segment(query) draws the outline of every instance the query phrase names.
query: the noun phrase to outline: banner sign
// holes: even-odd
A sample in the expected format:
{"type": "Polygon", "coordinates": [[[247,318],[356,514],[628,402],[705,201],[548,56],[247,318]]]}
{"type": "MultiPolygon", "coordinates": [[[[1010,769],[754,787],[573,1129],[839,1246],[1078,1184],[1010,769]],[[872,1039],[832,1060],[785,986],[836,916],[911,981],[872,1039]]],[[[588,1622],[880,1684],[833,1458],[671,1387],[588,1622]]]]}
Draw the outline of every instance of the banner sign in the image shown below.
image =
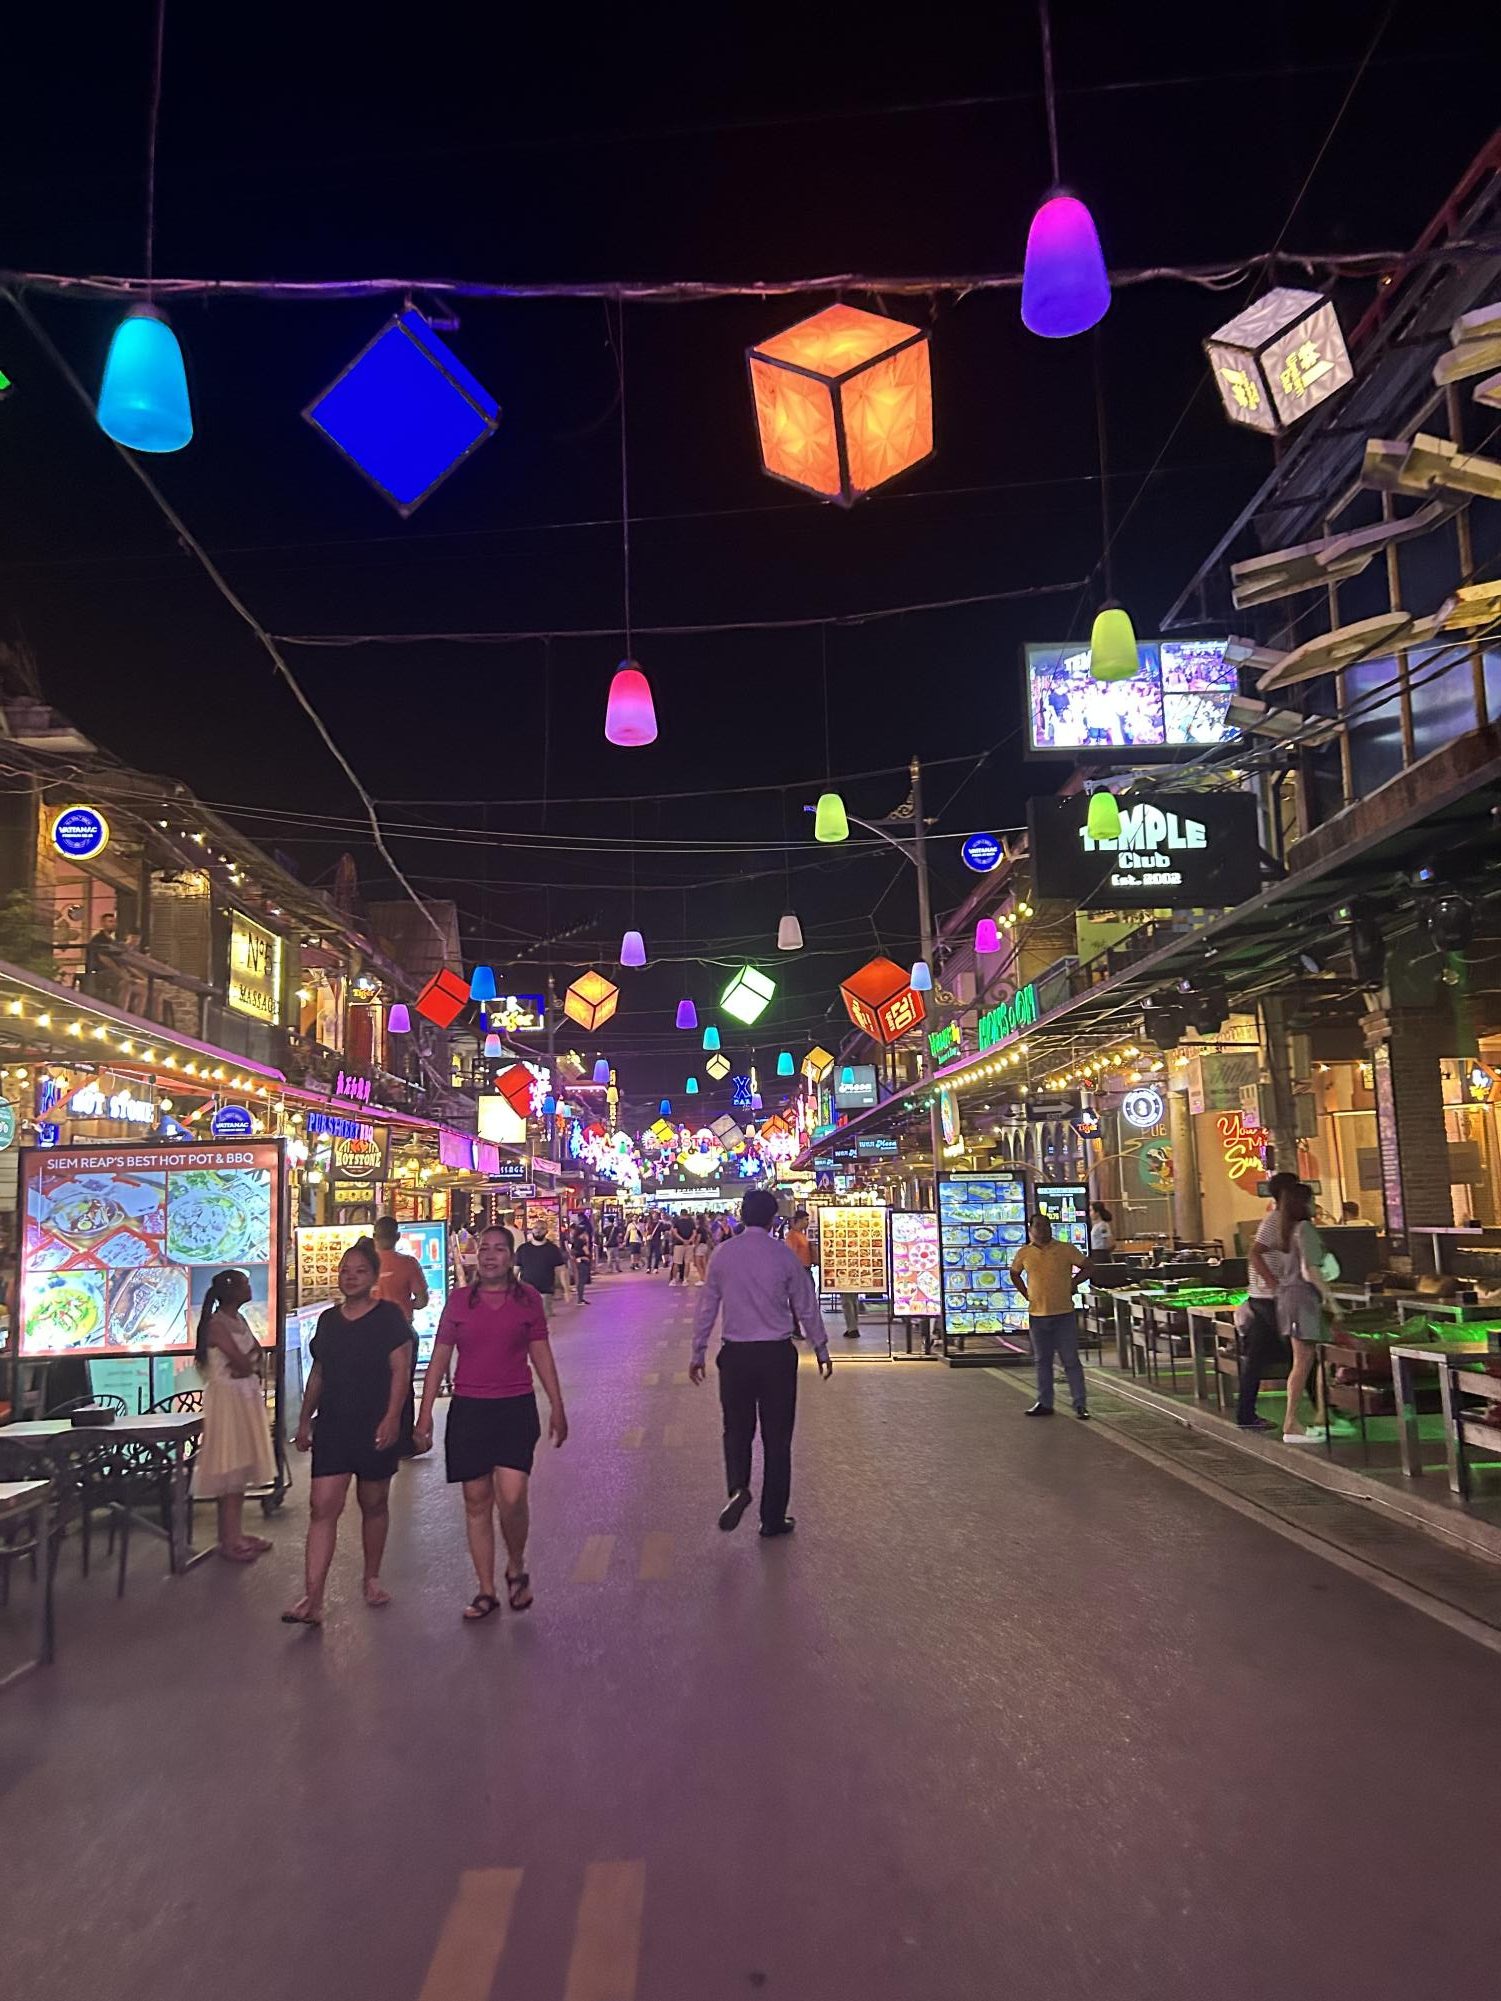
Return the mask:
{"type": "Polygon", "coordinates": [[[1068,798],[1033,798],[1027,809],[1035,894],[1085,907],[1114,909],[1231,907],[1257,895],[1261,885],[1257,804],[1248,794],[1237,793],[1129,795],[1120,805],[1121,831],[1117,839],[1103,840],[1088,834],[1088,799],[1082,793],[1068,798]]]}
{"type": "Polygon", "coordinates": [[[981,1015],[978,1022],[977,1043],[980,1053],[999,1046],[1035,1023],[1039,1013],[1037,990],[1034,983],[1028,983],[1009,999],[998,1004],[981,1015]]]}

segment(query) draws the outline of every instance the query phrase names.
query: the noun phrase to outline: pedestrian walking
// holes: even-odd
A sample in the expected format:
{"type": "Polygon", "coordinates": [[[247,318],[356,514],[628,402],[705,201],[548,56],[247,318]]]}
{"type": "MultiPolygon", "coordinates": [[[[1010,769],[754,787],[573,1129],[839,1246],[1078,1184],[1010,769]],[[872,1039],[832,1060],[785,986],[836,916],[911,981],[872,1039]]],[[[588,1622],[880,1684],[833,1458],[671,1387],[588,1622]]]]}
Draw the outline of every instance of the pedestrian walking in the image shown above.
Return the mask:
{"type": "Polygon", "coordinates": [[[580,1305],[587,1303],[586,1291],[593,1274],[593,1236],[580,1219],[575,1218],[570,1234],[569,1253],[576,1290],[576,1303],[580,1305]]]}
{"type": "Polygon", "coordinates": [[[789,1248],[769,1235],[778,1204],[770,1190],[748,1190],[741,1203],[742,1233],[720,1246],[710,1261],[704,1287],[695,1309],[690,1379],[696,1386],[704,1383],[708,1342],[717,1320],[722,1340],[717,1356],[728,1499],[718,1518],[721,1530],[734,1530],[751,1503],[752,1451],[758,1427],[762,1443],[761,1536],[770,1538],[792,1533],[796,1519],[789,1514],[792,1442],[795,1422],[798,1357],[791,1330],[799,1324],[816,1351],[820,1377],[827,1381],[833,1369],[809,1273],[789,1248]]]}
{"type": "Polygon", "coordinates": [[[1317,1353],[1317,1345],[1330,1331],[1338,1333],[1337,1308],[1329,1286],[1330,1267],[1337,1268],[1312,1220],[1313,1190],[1300,1181],[1284,1192],[1280,1205],[1281,1246],[1286,1257],[1279,1277],[1276,1302],[1279,1331],[1291,1343],[1292,1361],[1288,1376],[1283,1438],[1287,1444],[1323,1443],[1328,1435],[1327,1425],[1319,1423],[1304,1429],[1298,1411],[1317,1353]]]}
{"type": "Polygon", "coordinates": [[[700,1215],[690,1247],[690,1267],[692,1280],[695,1285],[702,1286],[705,1282],[710,1261],[712,1248],[710,1229],[707,1219],[700,1215]]]}
{"type": "Polygon", "coordinates": [[[389,1485],[398,1467],[401,1411],[410,1385],[412,1330],[397,1305],[378,1299],[379,1255],[372,1238],[362,1237],[344,1253],[337,1276],[342,1301],[321,1314],[310,1345],[313,1367],[307,1383],[294,1441],[298,1450],[312,1452],[310,1512],[305,1561],[305,1594],[281,1616],[285,1622],[320,1625],[324,1615],[324,1592],[350,1483],[354,1479],[361,1514],[365,1600],[372,1608],[387,1605],[391,1598],[380,1582],[380,1570],[389,1524],[389,1485]]]}
{"type": "Polygon", "coordinates": [[[668,1228],[665,1217],[659,1212],[652,1212],[647,1233],[647,1270],[652,1273],[660,1268],[667,1254],[668,1228]]]}
{"type": "Polygon", "coordinates": [[[809,1234],[809,1212],[802,1207],[794,1212],[785,1237],[785,1242],[805,1268],[811,1271],[814,1261],[814,1253],[809,1234]]]}
{"type": "MultiPolygon", "coordinates": [[[[403,1314],[409,1326],[413,1326],[416,1312],[428,1306],[430,1294],[420,1260],[398,1249],[399,1225],[394,1217],[384,1215],[373,1224],[372,1235],[380,1259],[380,1273],[376,1290],[378,1298],[396,1305],[403,1314]]],[[[412,1354],[412,1378],[402,1410],[399,1452],[403,1460],[413,1456],[412,1436],[415,1412],[414,1388],[417,1350],[414,1330],[412,1354]]]]}
{"type": "Polygon", "coordinates": [[[1286,1170],[1272,1175],[1267,1187],[1273,1203],[1259,1224],[1248,1258],[1248,1297],[1236,1311],[1235,1321],[1241,1352],[1236,1420],[1238,1427],[1250,1431],[1262,1431],[1272,1428],[1258,1413],[1257,1402],[1264,1374],[1291,1361],[1289,1351],[1278,1325],[1277,1294],[1288,1256],[1283,1247],[1283,1204],[1288,1193],[1299,1186],[1299,1176],[1286,1170]]]}
{"type": "Polygon", "coordinates": [[[566,1266],[566,1260],[558,1245],[549,1238],[545,1225],[540,1223],[533,1226],[529,1238],[521,1243],[517,1249],[516,1260],[520,1278],[537,1292],[543,1304],[545,1318],[551,1322],[556,1307],[556,1278],[558,1270],[566,1266]]]}
{"type": "Polygon", "coordinates": [[[619,1275],[622,1271],[622,1255],[625,1243],[625,1226],[618,1216],[605,1226],[605,1242],[608,1255],[608,1269],[611,1274],[619,1275]]]}
{"type": "Polygon", "coordinates": [[[626,1246],[630,1259],[630,1267],[632,1271],[640,1272],[644,1245],[644,1232],[640,1220],[634,1217],[626,1227],[626,1246]]]}
{"type": "Polygon", "coordinates": [[[692,1220],[685,1216],[674,1218],[670,1239],[670,1255],[669,1284],[676,1283],[686,1286],[688,1275],[688,1264],[694,1233],[692,1220]]]}
{"type": "Polygon", "coordinates": [[[242,1270],[228,1269],[215,1274],[207,1289],[198,1320],[195,1361],[204,1381],[203,1426],[200,1445],[193,1464],[192,1497],[216,1500],[219,1556],[229,1561],[248,1564],[273,1547],[269,1541],[243,1533],[243,1506],[247,1487],[274,1484],[276,1466],[260,1373],[261,1347],[241,1311],[253,1296],[250,1280],[242,1270]]]}
{"type": "Polygon", "coordinates": [[[1106,1203],[1095,1201],[1090,1206],[1091,1221],[1089,1234],[1090,1254],[1105,1257],[1114,1251],[1113,1215],[1106,1203]]]}
{"type": "Polygon", "coordinates": [[[541,1428],[533,1381],[534,1370],[550,1402],[549,1433],[555,1448],[566,1443],[568,1424],[540,1295],[517,1272],[512,1232],[497,1226],[483,1231],[478,1246],[479,1277],[475,1286],[450,1296],[444,1307],[415,1432],[420,1450],[431,1447],[437,1378],[456,1352],[456,1372],[444,1439],[447,1481],[462,1486],[467,1541],[479,1589],[462,1616],[474,1623],[497,1611],[495,1518],[498,1514],[506,1555],[504,1581],[511,1611],[528,1611],[534,1602],[526,1556],[529,1527],[529,1481],[541,1428]]]}
{"type": "Polygon", "coordinates": [[[1070,1243],[1054,1239],[1050,1221],[1039,1213],[1028,1224],[1028,1242],[1017,1250],[1010,1265],[1011,1278],[1028,1304],[1030,1333],[1036,1365],[1037,1400],[1025,1414],[1039,1417],[1053,1415],[1055,1358],[1061,1363],[1078,1418],[1089,1419],[1085,1378],[1079,1355],[1077,1319],[1072,1300],[1076,1274],[1089,1275],[1089,1262],[1070,1243]]]}
{"type": "Polygon", "coordinates": [[[476,1275],[477,1241],[472,1231],[464,1224],[460,1224],[452,1234],[452,1251],[456,1285],[465,1286],[473,1283],[476,1275]]]}

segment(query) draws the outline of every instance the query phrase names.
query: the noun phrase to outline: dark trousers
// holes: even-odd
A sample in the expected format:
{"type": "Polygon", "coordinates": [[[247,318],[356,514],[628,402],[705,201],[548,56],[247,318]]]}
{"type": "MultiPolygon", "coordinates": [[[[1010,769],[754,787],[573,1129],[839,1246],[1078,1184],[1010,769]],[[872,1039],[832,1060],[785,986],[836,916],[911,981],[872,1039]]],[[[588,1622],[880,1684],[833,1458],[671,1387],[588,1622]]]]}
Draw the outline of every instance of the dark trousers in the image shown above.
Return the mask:
{"type": "Polygon", "coordinates": [[[1075,1407],[1084,1408],[1087,1401],[1086,1383],[1079,1355],[1077,1317],[1073,1310],[1061,1314],[1029,1316],[1029,1328],[1036,1364],[1037,1401],[1045,1408],[1051,1409],[1054,1401],[1054,1359],[1062,1366],[1075,1407]]]}
{"type": "Polygon", "coordinates": [[[592,1261],[588,1258],[580,1258],[575,1261],[576,1295],[578,1303],[583,1303],[587,1286],[592,1276],[592,1261]]]}
{"type": "Polygon", "coordinates": [[[1263,1376],[1268,1370],[1286,1367],[1287,1347],[1278,1331],[1276,1299],[1250,1299],[1247,1303],[1251,1321],[1243,1336],[1239,1392],[1236,1415],[1238,1424],[1245,1425],[1257,1416],[1257,1399],[1263,1376]]]}
{"type": "Polygon", "coordinates": [[[785,1520],[791,1487],[791,1452],[795,1418],[798,1361],[796,1348],[790,1339],[722,1343],[717,1356],[727,1485],[730,1494],[751,1485],[753,1443],[759,1422],[764,1463],[759,1516],[764,1527],[777,1527],[785,1520]]]}

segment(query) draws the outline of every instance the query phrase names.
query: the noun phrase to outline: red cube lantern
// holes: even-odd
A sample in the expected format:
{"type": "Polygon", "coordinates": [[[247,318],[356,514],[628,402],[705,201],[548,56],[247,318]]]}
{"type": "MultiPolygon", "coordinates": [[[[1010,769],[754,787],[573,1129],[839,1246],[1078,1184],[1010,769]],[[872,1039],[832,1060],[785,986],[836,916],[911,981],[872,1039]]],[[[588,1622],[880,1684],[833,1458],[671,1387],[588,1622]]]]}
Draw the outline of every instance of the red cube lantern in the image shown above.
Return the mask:
{"type": "Polygon", "coordinates": [[[444,968],[432,977],[424,986],[414,1002],[417,1011],[426,1019],[443,1029],[450,1028],[470,999],[469,984],[458,974],[444,968]]]}
{"type": "Polygon", "coordinates": [[[747,351],[764,469],[770,475],[845,506],[924,459],[933,452],[931,381],[927,331],[840,303],[831,306],[747,351]]]}
{"type": "Polygon", "coordinates": [[[517,1116],[526,1117],[530,1110],[534,1081],[532,1073],[524,1064],[514,1064],[494,1080],[494,1087],[506,1100],[512,1110],[517,1116]]]}
{"type": "Polygon", "coordinates": [[[840,990],[848,1015],[855,1027],[875,1041],[891,1045],[926,1019],[923,995],[911,987],[909,973],[885,957],[877,957],[840,985],[840,990]]]}

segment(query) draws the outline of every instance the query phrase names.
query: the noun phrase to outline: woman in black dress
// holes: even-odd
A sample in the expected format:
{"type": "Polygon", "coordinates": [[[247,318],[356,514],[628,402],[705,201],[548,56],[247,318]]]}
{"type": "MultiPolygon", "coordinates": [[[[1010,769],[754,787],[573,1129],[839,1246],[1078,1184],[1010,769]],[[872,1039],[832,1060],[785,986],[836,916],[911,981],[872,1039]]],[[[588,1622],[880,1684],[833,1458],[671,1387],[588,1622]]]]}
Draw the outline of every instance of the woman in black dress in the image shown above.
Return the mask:
{"type": "Polygon", "coordinates": [[[309,1348],[313,1359],[294,1442],[299,1450],[313,1452],[304,1596],[281,1616],[286,1623],[322,1624],[325,1587],[351,1478],[355,1480],[362,1517],[365,1601],[374,1608],[391,1602],[378,1576],[387,1535],[390,1482],[398,1467],[400,1419],[410,1383],[412,1328],[396,1304],[376,1299],[380,1255],[368,1236],[352,1245],[341,1262],[338,1282],[343,1301],[322,1314],[309,1348]]]}

